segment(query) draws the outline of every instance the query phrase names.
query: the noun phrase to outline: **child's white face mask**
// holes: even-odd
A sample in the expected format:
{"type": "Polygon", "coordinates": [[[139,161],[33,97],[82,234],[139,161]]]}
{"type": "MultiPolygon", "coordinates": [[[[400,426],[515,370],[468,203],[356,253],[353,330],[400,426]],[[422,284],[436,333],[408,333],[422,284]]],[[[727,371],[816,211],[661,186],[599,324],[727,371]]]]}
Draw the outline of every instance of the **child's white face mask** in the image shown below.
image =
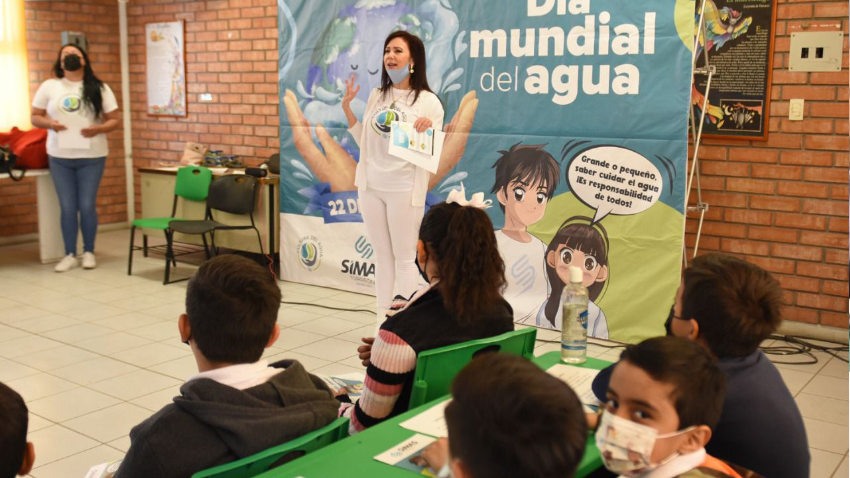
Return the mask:
{"type": "Polygon", "coordinates": [[[654,428],[619,417],[609,412],[604,412],[601,417],[600,422],[595,435],[597,447],[601,454],[604,465],[611,472],[627,476],[635,476],[649,471],[668,462],[677,457],[678,453],[673,454],[656,464],[651,463],[651,455],[657,439],[673,437],[687,432],[695,427],[690,427],[676,432],[660,435],[654,428]]]}

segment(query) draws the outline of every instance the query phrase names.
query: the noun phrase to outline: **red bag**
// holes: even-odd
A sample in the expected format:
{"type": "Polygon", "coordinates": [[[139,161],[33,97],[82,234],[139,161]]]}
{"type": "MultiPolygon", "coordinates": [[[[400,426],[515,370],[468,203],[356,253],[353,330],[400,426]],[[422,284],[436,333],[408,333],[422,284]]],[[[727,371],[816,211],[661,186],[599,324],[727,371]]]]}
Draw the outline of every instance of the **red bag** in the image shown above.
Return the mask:
{"type": "Polygon", "coordinates": [[[17,156],[17,159],[15,167],[21,169],[48,169],[48,159],[46,150],[47,130],[45,129],[35,128],[28,131],[21,131],[17,127],[13,127],[11,132],[7,133],[0,133],[0,145],[8,146],[13,153],[17,156]]]}

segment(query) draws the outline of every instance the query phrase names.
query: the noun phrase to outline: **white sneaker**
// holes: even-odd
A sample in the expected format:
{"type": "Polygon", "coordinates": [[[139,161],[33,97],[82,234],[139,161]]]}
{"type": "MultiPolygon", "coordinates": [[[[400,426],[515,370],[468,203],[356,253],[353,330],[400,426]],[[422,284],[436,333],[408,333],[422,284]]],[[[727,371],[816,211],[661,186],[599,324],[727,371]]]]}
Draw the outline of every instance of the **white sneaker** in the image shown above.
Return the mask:
{"type": "Polygon", "coordinates": [[[84,252],[82,259],[82,264],[84,269],[93,269],[97,267],[95,256],[92,252],[84,252]]]}
{"type": "Polygon", "coordinates": [[[65,272],[78,266],[78,261],[74,255],[75,254],[68,254],[55,266],[54,270],[57,272],[65,272]]]}

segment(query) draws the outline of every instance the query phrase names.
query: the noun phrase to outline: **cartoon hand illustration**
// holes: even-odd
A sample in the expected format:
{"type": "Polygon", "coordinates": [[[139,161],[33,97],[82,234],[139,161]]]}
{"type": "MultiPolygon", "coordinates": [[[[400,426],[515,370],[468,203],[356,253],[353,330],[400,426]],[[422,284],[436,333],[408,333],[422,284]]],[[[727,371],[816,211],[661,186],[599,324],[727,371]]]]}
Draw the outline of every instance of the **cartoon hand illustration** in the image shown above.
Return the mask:
{"type": "Polygon", "coordinates": [[[315,128],[316,135],[324,149],[324,154],[313,142],[310,131],[311,125],[304,115],[293,92],[287,88],[283,101],[292,130],[293,140],[296,148],[320,181],[329,183],[333,192],[351,191],[356,190],[354,179],[356,163],[352,157],[333,139],[320,122],[315,128]]]}
{"type": "Polygon", "coordinates": [[[456,113],[450,122],[444,129],[446,135],[437,172],[430,177],[428,189],[432,189],[441,183],[444,178],[457,164],[464,154],[469,132],[472,127],[479,102],[474,91],[469,91],[463,98],[456,113]]]}

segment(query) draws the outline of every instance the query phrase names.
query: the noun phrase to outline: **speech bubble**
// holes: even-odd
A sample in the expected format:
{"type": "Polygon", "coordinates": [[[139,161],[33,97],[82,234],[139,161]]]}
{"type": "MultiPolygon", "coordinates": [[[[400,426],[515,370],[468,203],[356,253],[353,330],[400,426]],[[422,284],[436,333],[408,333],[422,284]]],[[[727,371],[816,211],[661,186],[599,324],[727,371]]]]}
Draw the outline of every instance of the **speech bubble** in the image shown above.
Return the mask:
{"type": "Polygon", "coordinates": [[[646,210],[658,201],[663,189],[663,182],[660,170],[645,157],[629,149],[616,146],[598,146],[583,150],[575,155],[569,164],[567,178],[570,189],[583,203],[596,210],[593,220],[595,224],[609,214],[622,215],[630,215],[637,214],[646,210]]]}

